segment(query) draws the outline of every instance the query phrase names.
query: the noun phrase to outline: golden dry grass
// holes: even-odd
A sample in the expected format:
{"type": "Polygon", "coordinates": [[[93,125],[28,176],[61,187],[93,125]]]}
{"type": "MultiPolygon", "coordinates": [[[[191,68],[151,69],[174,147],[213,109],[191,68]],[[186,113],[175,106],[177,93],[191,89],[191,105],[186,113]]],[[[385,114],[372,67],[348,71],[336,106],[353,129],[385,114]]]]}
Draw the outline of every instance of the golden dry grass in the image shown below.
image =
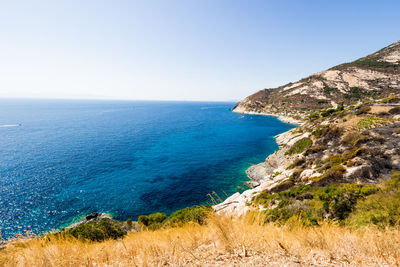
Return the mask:
{"type": "Polygon", "coordinates": [[[353,130],[357,129],[357,125],[361,119],[359,116],[348,116],[350,115],[346,116],[347,121],[343,123],[340,123],[340,127],[341,126],[348,130],[353,130]]]}
{"type": "Polygon", "coordinates": [[[249,218],[245,219],[230,218],[222,216],[212,216],[207,225],[202,226],[190,224],[183,227],[136,233],[131,233],[121,240],[111,240],[100,243],[83,242],[73,239],[64,238],[47,241],[33,238],[23,240],[10,244],[4,249],[0,251],[0,266],[267,266],[302,266],[306,265],[327,266],[343,265],[348,266],[398,266],[400,262],[400,234],[398,230],[392,230],[381,231],[371,228],[353,231],[349,229],[330,224],[323,224],[319,227],[300,227],[297,223],[279,227],[271,224],[265,225],[250,222],[249,218]]]}
{"type": "Polygon", "coordinates": [[[386,115],[389,111],[389,110],[393,108],[393,106],[371,106],[371,110],[367,113],[373,114],[377,114],[386,113],[386,115]]]}

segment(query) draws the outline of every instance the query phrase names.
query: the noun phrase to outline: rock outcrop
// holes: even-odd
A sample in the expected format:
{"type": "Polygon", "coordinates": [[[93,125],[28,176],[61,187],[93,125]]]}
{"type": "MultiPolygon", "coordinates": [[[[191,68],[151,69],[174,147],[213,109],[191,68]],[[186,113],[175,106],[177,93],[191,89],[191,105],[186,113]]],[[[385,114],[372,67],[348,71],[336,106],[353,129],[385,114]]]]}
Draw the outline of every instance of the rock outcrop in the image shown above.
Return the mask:
{"type": "Polygon", "coordinates": [[[335,107],[340,103],[347,104],[368,98],[382,98],[394,93],[398,93],[400,86],[400,40],[379,51],[350,63],[346,63],[312,75],[296,82],[287,84],[277,88],[267,89],[260,90],[237,104],[234,109],[234,112],[256,114],[264,114],[268,115],[273,114],[284,118],[290,117],[297,120],[310,111],[324,109],[332,106],[335,107]]]}
{"type": "Polygon", "coordinates": [[[264,162],[250,167],[246,172],[251,181],[252,188],[241,193],[236,193],[213,208],[219,213],[226,213],[241,216],[251,209],[265,209],[261,206],[256,207],[252,204],[254,197],[262,192],[275,193],[287,190],[295,186],[303,185],[316,186],[328,186],[335,183],[348,183],[352,184],[379,183],[389,178],[393,171],[400,171],[400,95],[394,95],[387,98],[351,105],[341,106],[335,109],[322,110],[317,117],[310,118],[301,126],[275,137],[280,147],[278,151],[269,156],[264,162]]]}

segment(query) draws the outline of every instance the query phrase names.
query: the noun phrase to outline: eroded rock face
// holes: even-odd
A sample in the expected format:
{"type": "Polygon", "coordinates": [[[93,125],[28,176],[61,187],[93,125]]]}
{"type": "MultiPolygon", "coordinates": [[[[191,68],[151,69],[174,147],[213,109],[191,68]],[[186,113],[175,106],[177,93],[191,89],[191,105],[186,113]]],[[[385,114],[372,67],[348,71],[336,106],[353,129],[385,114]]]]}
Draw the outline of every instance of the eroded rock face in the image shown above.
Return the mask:
{"type": "Polygon", "coordinates": [[[301,116],[301,109],[323,109],[331,106],[335,107],[339,103],[350,103],[363,98],[373,96],[384,97],[392,93],[397,93],[400,87],[400,41],[399,41],[379,51],[353,62],[340,65],[327,70],[312,75],[297,82],[288,84],[277,88],[263,89],[250,96],[238,103],[234,109],[235,112],[246,113],[275,114],[284,117],[288,117],[301,116]]]}
{"type": "MultiPolygon", "coordinates": [[[[400,120],[387,111],[395,107],[397,103],[387,106],[384,113],[376,112],[380,106],[370,102],[368,112],[358,115],[356,111],[362,108],[364,104],[359,105],[356,109],[350,108],[331,116],[312,122],[308,122],[302,126],[276,136],[280,149],[268,157],[264,162],[250,167],[246,172],[249,178],[254,181],[253,188],[247,190],[241,194],[237,193],[222,203],[214,207],[217,212],[238,215],[242,215],[255,206],[250,205],[254,196],[264,191],[272,193],[283,191],[297,185],[303,184],[315,186],[327,186],[333,183],[379,183],[390,177],[393,171],[400,171],[400,120]],[[296,154],[286,153],[301,140],[305,138],[312,139],[312,144],[296,154]],[[363,120],[367,123],[368,127],[357,128],[363,120]]],[[[375,103],[381,103],[379,99],[375,103]]]]}
{"type": "Polygon", "coordinates": [[[337,182],[354,183],[377,183],[389,176],[392,170],[400,170],[400,115],[393,106],[383,108],[384,104],[374,99],[382,98],[400,93],[400,41],[365,57],[312,75],[299,81],[271,89],[263,89],[246,98],[235,106],[233,112],[276,116],[283,121],[303,125],[299,128],[292,130],[275,137],[281,149],[268,157],[265,162],[252,166],[246,172],[254,187],[216,206],[219,212],[229,212],[239,215],[250,209],[248,205],[254,196],[263,191],[275,192],[294,185],[303,184],[326,185],[337,182]],[[313,145],[303,153],[287,155],[286,151],[302,138],[312,138],[313,145]],[[369,108],[372,110],[355,114],[357,107],[361,107],[364,100],[375,101],[376,106],[369,108]],[[314,122],[301,122],[321,109],[331,113],[321,114],[323,118],[314,122]],[[361,131],[358,124],[363,120],[368,129],[361,131]],[[337,111],[342,112],[341,116],[329,116],[337,111]],[[353,140],[346,143],[345,138],[353,140]],[[359,103],[350,107],[350,103],[359,103]],[[344,106],[349,108],[343,112],[344,106]]]}

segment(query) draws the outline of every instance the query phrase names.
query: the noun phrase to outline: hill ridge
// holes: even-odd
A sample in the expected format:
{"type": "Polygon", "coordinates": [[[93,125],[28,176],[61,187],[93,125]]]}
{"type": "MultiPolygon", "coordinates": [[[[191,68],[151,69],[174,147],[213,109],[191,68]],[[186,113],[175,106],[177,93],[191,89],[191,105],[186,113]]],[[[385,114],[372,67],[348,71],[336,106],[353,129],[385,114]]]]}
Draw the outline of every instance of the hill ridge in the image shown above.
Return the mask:
{"type": "Polygon", "coordinates": [[[262,89],[240,101],[235,107],[233,111],[241,113],[251,113],[287,115],[294,117],[303,117],[314,110],[319,110],[334,107],[341,103],[348,104],[369,99],[374,99],[383,98],[399,92],[400,88],[400,40],[366,56],[351,62],[341,64],[320,72],[315,73],[305,78],[284,85],[276,88],[262,89]]]}

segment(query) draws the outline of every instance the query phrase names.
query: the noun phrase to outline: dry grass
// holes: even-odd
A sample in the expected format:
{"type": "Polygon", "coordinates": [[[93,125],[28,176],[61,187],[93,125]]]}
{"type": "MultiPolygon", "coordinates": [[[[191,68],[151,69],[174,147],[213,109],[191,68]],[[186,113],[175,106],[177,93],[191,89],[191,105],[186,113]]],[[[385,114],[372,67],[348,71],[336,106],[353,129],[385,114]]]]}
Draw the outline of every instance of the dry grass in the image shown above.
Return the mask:
{"type": "Polygon", "coordinates": [[[400,262],[400,235],[398,230],[387,230],[382,232],[372,228],[354,231],[331,224],[324,224],[319,227],[307,228],[301,227],[296,223],[280,227],[273,225],[262,225],[250,222],[249,218],[245,219],[236,219],[220,216],[212,216],[207,225],[202,226],[190,224],[183,227],[136,233],[131,233],[122,240],[112,240],[100,243],[83,242],[73,239],[64,238],[47,241],[36,239],[24,239],[9,245],[4,249],[0,251],[0,266],[266,266],[300,266],[304,265],[331,266],[343,265],[348,266],[398,266],[400,262]]]}
{"type": "Polygon", "coordinates": [[[385,113],[383,114],[388,114],[389,110],[393,108],[393,106],[371,106],[371,110],[368,112],[371,114],[380,114],[385,113]]]}
{"type": "Polygon", "coordinates": [[[360,119],[360,117],[358,116],[348,116],[346,117],[347,121],[346,122],[339,124],[343,127],[348,130],[352,130],[357,129],[357,124],[359,123],[360,119]]]}

